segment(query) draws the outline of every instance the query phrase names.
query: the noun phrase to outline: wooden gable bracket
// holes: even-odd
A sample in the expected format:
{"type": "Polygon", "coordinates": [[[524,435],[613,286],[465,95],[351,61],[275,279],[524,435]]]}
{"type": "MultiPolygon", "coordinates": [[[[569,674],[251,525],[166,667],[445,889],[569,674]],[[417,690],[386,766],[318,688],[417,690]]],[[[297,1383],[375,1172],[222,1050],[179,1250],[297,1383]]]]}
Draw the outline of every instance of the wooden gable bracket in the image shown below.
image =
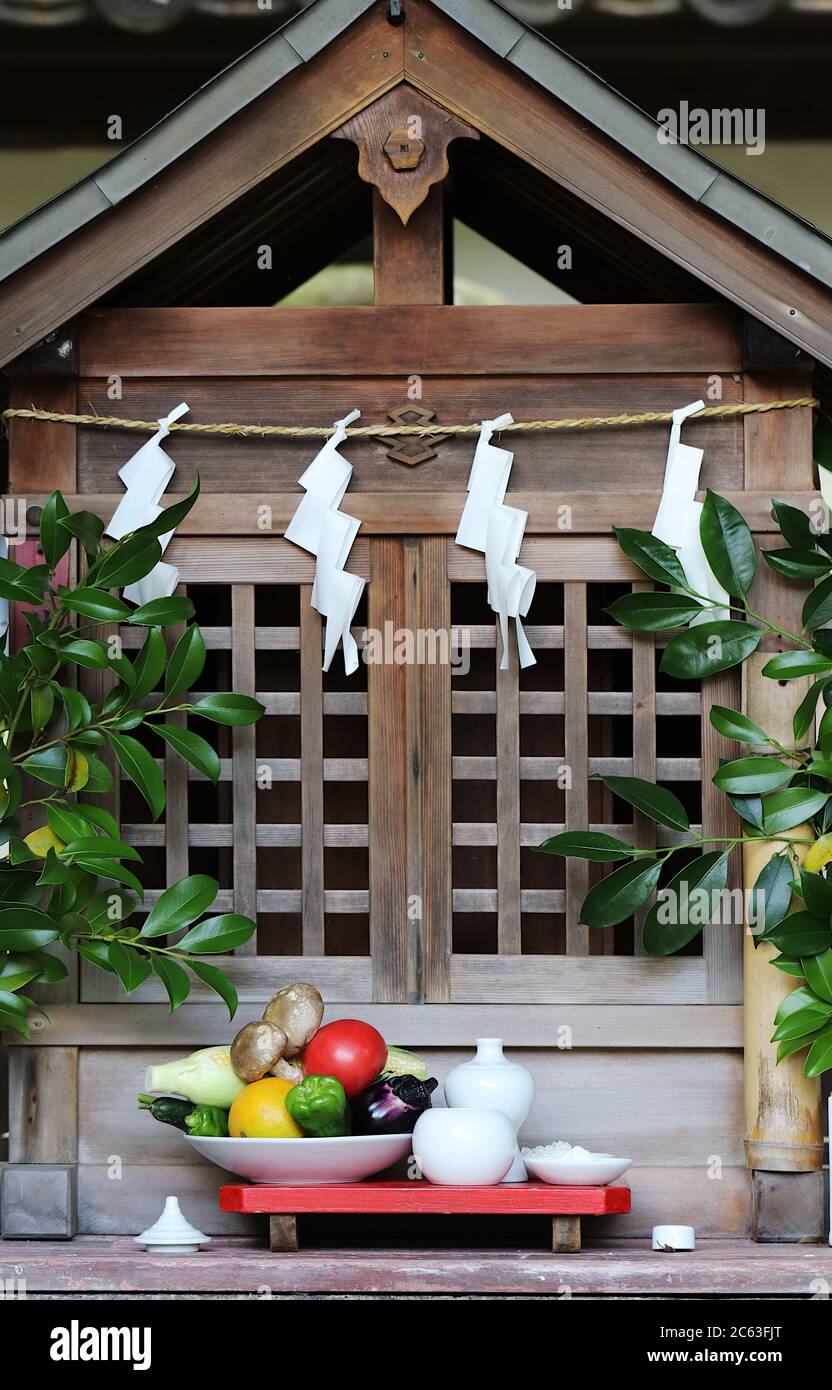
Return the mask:
{"type": "Polygon", "coordinates": [[[358,113],[333,133],[333,137],[353,141],[359,150],[358,172],[361,179],[375,188],[386,203],[395,210],[404,226],[424,202],[432,185],[444,181],[449,171],[447,149],[452,140],[460,138],[479,139],[479,132],[406,83],[401,83],[358,113]]]}

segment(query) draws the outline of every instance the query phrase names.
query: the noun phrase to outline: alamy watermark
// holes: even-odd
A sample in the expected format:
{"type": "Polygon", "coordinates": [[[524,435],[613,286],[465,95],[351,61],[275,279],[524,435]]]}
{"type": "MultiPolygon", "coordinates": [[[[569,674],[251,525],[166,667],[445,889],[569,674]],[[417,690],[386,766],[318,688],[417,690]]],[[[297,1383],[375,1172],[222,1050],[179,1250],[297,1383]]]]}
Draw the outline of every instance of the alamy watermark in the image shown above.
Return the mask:
{"type": "Polygon", "coordinates": [[[692,107],[683,99],[677,108],[664,108],[657,113],[658,126],[657,137],[660,144],[713,145],[727,145],[744,146],[747,156],[762,155],[765,149],[765,112],[763,108],[711,108],[692,107]]]}

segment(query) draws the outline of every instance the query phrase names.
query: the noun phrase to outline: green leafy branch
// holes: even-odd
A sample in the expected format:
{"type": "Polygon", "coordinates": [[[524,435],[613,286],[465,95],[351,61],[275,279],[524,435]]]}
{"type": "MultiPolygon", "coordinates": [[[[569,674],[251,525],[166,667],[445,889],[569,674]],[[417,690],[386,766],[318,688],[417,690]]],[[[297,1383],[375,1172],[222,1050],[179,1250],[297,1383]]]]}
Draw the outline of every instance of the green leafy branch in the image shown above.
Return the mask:
{"type": "Polygon", "coordinates": [[[751,609],[747,596],[756,575],[758,551],[744,518],[728,500],[708,490],[699,523],[702,546],[712,572],[730,597],[725,604],[701,594],[691,585],[675,550],[651,534],[630,528],[615,528],[621,549],[661,590],[625,594],[606,610],[620,624],[638,632],[665,633],[692,623],[669,638],[659,668],[676,679],[702,679],[742,663],[759,645],[764,633],[772,633],[791,646],[771,657],[761,669],[767,678],[782,681],[808,676],[814,680],[793,716],[793,743],[784,746],[743,713],[716,704],[710,711],[710,723],[727,739],[754,749],[745,756],[722,760],[712,782],[727,796],[743,824],[742,834],[706,837],[692,830],[684,804],[670,790],[636,777],[601,777],[611,792],[674,836],[672,844],[658,849],[639,849],[602,832],[572,831],[552,837],[538,847],[543,852],[621,865],[591,887],[581,907],[581,921],[592,927],[611,928],[645,908],[641,940],[648,955],[667,956],[685,947],[716,915],[726,889],[730,851],[745,843],[776,842],[778,850],[761,871],[746,903],[746,915],[756,943],[766,941],[780,953],[770,963],[806,982],[786,996],[774,1020],[779,1061],[807,1047],[806,1076],[815,1076],[832,1067],[832,885],[820,871],[832,857],[832,633],[822,626],[832,619],[832,536],[816,533],[807,514],[776,499],[772,506],[787,548],[762,551],[766,563],[781,579],[812,584],[801,611],[802,631],[796,634],[751,609]],[[817,721],[811,744],[804,740],[817,721]]]}
{"type": "Polygon", "coordinates": [[[208,875],[193,875],[164,890],[139,927],[133,923],[145,891],[132,866],[142,862],[137,850],[122,841],[119,824],[105,808],[75,797],[109,793],[114,779],[101,751],[110,749],[123,775],[137,786],[155,822],[166,807],[166,789],[160,762],[137,734],[144,728],[213,783],[222,771],[219,756],[209,740],[182,721],[191,716],[225,727],[252,724],[265,712],[255,699],[228,691],[187,700],[203,670],[207,650],[189,598],[173,595],[133,607],[116,592],[148,575],[162,557],[159,537],[176,528],[200,495],[198,476],[191,491],[152,522],[109,545],[104,544],[104,521],[90,512],[71,513],[60,491],[52,494],[42,511],[39,534],[45,563],[28,569],[0,559],[0,597],[24,606],[29,639],[18,653],[0,655],[0,979],[0,1026],[29,1037],[28,1010],[38,1007],[25,992],[27,986],[54,983],[68,974],[64,961],[50,949],[56,944],[74,951],[95,966],[116,975],[128,996],[154,973],[163,984],[173,1011],[189,996],[192,975],[219,994],[233,1017],[238,997],[224,971],[201,957],[231,952],[250,938],[256,924],[236,912],[205,916],[217,898],[219,883],[208,875]],[[91,703],[78,687],[72,668],[113,672],[114,684],[99,703],[91,703]],[[125,656],[120,639],[91,636],[97,626],[144,626],[147,635],[134,661],[125,656]],[[85,552],[84,582],[73,587],[56,582],[57,569],[74,542],[85,552]],[[50,789],[43,795],[24,798],[24,774],[50,789]],[[45,819],[26,835],[21,834],[20,812],[31,821],[41,812],[45,819]],[[171,652],[162,629],[185,624],[171,652]]]}

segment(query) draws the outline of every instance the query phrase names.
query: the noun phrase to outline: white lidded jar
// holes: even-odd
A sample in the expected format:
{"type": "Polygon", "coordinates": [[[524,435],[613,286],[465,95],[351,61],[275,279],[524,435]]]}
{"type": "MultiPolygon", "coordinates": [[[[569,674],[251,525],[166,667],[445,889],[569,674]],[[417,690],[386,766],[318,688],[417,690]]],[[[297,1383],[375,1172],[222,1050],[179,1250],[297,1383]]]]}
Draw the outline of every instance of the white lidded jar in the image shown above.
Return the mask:
{"type": "MultiPolygon", "coordinates": [[[[460,1064],[449,1073],[443,1085],[447,1106],[484,1110],[499,1110],[508,1118],[516,1134],[529,1115],[535,1096],[534,1078],[528,1069],[504,1057],[502,1038],[481,1038],[476,1040],[476,1054],[470,1061],[460,1064]]],[[[502,1181],[507,1182],[525,1181],[528,1175],[518,1148],[515,1143],[515,1157],[510,1169],[502,1181]]]]}

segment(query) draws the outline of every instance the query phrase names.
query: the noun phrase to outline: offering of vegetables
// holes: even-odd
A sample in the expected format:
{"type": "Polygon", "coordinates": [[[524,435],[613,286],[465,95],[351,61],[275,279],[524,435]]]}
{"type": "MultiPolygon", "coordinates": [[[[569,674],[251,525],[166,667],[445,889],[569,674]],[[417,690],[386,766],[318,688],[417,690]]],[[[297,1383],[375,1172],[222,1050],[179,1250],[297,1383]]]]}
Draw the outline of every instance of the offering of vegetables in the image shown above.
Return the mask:
{"type": "Polygon", "coordinates": [[[188,1134],[201,1137],[228,1137],[228,1119],[226,1110],[218,1106],[202,1104],[194,1105],[191,1101],[169,1096],[154,1096],[142,1093],[138,1097],[139,1108],[148,1110],[158,1121],[172,1125],[188,1134]]]}
{"type": "Polygon", "coordinates": [[[199,1104],[217,1105],[227,1110],[245,1085],[232,1068],[230,1047],[226,1045],[201,1049],[182,1059],[148,1068],[145,1079],[145,1090],[149,1092],[167,1093],[172,1092],[199,1104]]]}
{"type": "Polygon", "coordinates": [[[412,1074],[384,1077],[375,1082],[353,1099],[351,1103],[353,1130],[356,1134],[379,1134],[412,1133],[419,1116],[432,1105],[431,1095],[439,1083],[434,1077],[423,1081],[412,1074]]]}
{"type": "Polygon", "coordinates": [[[306,1073],[337,1078],[343,1086],[349,1100],[368,1086],[381,1072],[388,1055],[387,1045],[378,1030],[361,1020],[347,1019],[332,1022],[319,1029],[304,1051],[303,1062],[306,1073]]]}
{"type": "Polygon", "coordinates": [[[324,1138],[344,1136],[351,1132],[350,1108],[343,1085],[334,1076],[309,1075],[286,1094],[286,1109],[307,1136],[324,1138]]]}

